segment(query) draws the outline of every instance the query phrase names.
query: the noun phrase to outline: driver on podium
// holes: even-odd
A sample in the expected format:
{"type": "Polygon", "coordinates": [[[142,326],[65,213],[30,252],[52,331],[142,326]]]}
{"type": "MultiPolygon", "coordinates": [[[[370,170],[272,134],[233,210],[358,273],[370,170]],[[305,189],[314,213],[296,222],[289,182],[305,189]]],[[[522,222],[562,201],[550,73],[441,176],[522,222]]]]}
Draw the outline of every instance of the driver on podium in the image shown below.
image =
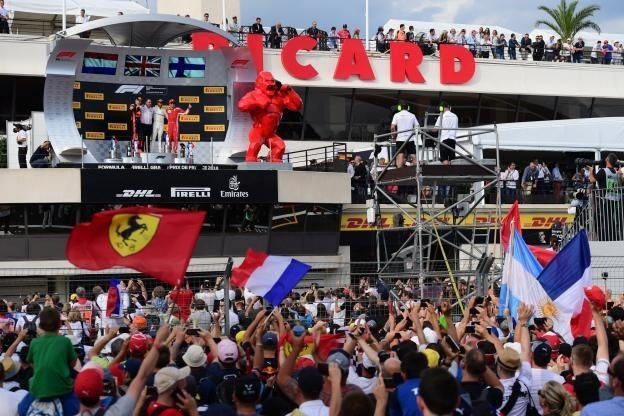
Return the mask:
{"type": "Polygon", "coordinates": [[[176,106],[176,101],[172,97],[169,101],[169,106],[166,110],[167,124],[168,125],[167,132],[171,146],[171,153],[178,153],[179,127],[179,114],[188,115],[193,105],[189,104],[186,110],[182,110],[182,108],[176,106]]]}

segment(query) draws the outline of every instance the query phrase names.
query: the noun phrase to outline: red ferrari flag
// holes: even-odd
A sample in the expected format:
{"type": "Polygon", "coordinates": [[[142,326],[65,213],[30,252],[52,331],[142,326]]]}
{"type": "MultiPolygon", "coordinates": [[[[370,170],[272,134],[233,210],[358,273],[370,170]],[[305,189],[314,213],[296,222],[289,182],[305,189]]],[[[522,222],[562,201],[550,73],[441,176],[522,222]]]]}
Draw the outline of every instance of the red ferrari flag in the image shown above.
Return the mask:
{"type": "Polygon", "coordinates": [[[73,230],[68,240],[66,248],[66,258],[77,267],[88,270],[100,270],[118,266],[128,267],[151,276],[170,285],[180,285],[183,280],[205,216],[205,211],[182,211],[170,209],[139,207],[99,212],[93,215],[91,222],[78,224],[73,230]]]}

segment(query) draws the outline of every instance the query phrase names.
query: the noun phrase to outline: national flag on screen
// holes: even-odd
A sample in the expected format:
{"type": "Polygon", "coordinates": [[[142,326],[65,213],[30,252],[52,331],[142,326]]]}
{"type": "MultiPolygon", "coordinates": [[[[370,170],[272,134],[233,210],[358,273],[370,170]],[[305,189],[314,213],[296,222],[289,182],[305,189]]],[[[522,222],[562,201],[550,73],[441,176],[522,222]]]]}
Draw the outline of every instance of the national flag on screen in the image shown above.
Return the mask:
{"type": "Polygon", "coordinates": [[[68,260],[77,267],[88,270],[102,270],[117,266],[129,267],[173,286],[181,284],[196,243],[205,215],[205,211],[184,211],[169,209],[137,207],[99,212],[92,216],[91,222],[78,224],[71,233],[66,246],[66,255],[68,260]]]}
{"type": "Polygon", "coordinates": [[[162,59],[160,56],[130,55],[126,55],[124,75],[127,76],[154,77],[160,77],[160,71],[162,59]]]}
{"type": "Polygon", "coordinates": [[[96,52],[84,52],[82,73],[109,75],[115,75],[117,66],[118,56],[117,54],[102,53],[96,52]]]}
{"type": "Polygon", "coordinates": [[[169,78],[203,78],[205,75],[205,68],[206,66],[204,57],[169,57],[169,72],[168,74],[169,78]]]}
{"type": "Polygon", "coordinates": [[[107,298],[106,313],[106,317],[117,316],[121,315],[121,294],[119,286],[119,281],[116,279],[111,279],[108,291],[107,298]]]}
{"type": "Polygon", "coordinates": [[[311,268],[311,266],[289,257],[267,255],[266,253],[248,249],[244,260],[239,267],[232,269],[232,285],[236,287],[246,288],[253,293],[264,298],[274,305],[278,305],[307,273],[311,268]]]}

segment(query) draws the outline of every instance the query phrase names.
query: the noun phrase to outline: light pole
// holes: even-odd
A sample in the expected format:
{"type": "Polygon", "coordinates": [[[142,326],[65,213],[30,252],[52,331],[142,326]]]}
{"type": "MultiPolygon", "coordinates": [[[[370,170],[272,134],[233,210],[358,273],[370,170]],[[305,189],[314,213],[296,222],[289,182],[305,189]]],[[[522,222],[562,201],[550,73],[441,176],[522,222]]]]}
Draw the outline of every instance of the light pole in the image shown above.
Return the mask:
{"type": "Polygon", "coordinates": [[[366,44],[366,49],[369,50],[369,4],[369,0],[365,0],[365,31],[366,41],[365,46],[366,44]]]}

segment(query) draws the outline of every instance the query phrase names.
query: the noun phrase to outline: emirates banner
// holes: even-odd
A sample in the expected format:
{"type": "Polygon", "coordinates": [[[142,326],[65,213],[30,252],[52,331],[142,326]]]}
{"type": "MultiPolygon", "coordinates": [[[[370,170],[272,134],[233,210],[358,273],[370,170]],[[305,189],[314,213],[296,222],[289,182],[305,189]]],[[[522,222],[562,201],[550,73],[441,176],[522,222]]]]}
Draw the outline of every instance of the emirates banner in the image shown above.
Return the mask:
{"type": "MultiPolygon", "coordinates": [[[[188,114],[179,114],[179,141],[184,142],[211,141],[224,141],[227,128],[227,114],[226,109],[227,99],[225,86],[155,86],[135,84],[124,84],[85,82],[75,82],[72,106],[77,128],[85,140],[108,140],[114,136],[121,140],[131,140],[134,128],[132,108],[139,96],[143,105],[151,99],[152,107],[156,107],[159,99],[163,100],[162,107],[166,111],[170,99],[175,99],[175,106],[185,110],[191,105],[188,114]]],[[[165,116],[164,132],[167,131],[167,120],[165,116]]]]}

